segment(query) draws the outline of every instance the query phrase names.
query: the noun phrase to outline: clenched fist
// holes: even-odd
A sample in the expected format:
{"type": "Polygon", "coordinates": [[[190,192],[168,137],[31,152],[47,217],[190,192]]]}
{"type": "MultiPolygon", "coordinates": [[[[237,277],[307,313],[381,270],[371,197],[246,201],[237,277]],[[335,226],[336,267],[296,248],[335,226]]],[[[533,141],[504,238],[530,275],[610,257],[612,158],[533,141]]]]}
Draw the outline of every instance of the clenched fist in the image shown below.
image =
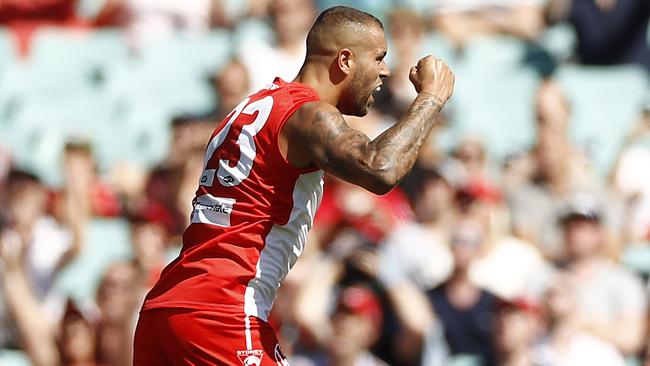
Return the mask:
{"type": "Polygon", "coordinates": [[[411,68],[409,77],[415,88],[418,93],[423,92],[431,93],[439,98],[444,102],[453,94],[455,80],[455,76],[449,67],[444,61],[433,56],[429,55],[419,60],[417,65],[411,68]]]}

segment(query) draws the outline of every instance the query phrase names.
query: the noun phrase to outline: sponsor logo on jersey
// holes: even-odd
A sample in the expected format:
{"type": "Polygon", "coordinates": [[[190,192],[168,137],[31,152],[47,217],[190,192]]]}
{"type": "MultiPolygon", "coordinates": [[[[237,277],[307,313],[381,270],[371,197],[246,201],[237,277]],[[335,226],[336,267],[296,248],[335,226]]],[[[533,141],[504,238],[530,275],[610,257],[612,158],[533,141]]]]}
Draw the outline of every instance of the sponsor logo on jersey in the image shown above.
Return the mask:
{"type": "Polygon", "coordinates": [[[237,351],[237,356],[244,366],[260,366],[263,355],[263,351],[258,349],[253,350],[243,350],[237,351]]]}
{"type": "Polygon", "coordinates": [[[226,227],[230,227],[230,217],[232,212],[235,199],[230,198],[216,197],[208,194],[197,197],[194,202],[194,208],[192,213],[191,222],[194,223],[202,223],[226,227]]]}
{"type": "Polygon", "coordinates": [[[230,214],[232,209],[232,208],[226,205],[220,204],[210,205],[206,205],[199,203],[195,204],[195,209],[209,210],[212,211],[219,213],[230,214]]]}

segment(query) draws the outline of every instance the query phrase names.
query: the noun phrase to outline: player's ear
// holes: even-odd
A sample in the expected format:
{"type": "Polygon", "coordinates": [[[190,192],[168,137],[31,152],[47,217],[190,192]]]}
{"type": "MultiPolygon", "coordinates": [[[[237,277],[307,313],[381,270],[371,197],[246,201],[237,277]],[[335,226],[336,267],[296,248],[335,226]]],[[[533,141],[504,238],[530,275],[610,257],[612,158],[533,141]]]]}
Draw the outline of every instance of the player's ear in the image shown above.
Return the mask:
{"type": "Polygon", "coordinates": [[[346,75],[349,75],[351,71],[351,67],[353,56],[353,55],[352,51],[346,48],[345,48],[341,50],[340,50],[337,56],[337,64],[342,73],[346,75]]]}

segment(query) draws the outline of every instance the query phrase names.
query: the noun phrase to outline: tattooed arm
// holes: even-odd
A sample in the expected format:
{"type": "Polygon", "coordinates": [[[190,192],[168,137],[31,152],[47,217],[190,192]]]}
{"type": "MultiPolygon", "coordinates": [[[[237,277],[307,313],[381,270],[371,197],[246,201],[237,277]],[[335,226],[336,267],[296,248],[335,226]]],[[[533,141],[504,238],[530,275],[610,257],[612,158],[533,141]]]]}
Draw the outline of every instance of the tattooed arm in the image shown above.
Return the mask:
{"type": "Polygon", "coordinates": [[[443,61],[428,57],[421,60],[411,71],[411,80],[419,93],[407,112],[398,122],[372,141],[364,134],[349,127],[338,110],[332,105],[322,102],[307,103],[296,112],[290,120],[299,121],[291,124],[289,135],[292,141],[299,141],[299,154],[309,158],[310,162],[340,178],[378,194],[386,193],[401,181],[414,165],[421,147],[428,137],[438,114],[453,91],[454,76],[443,61]]]}

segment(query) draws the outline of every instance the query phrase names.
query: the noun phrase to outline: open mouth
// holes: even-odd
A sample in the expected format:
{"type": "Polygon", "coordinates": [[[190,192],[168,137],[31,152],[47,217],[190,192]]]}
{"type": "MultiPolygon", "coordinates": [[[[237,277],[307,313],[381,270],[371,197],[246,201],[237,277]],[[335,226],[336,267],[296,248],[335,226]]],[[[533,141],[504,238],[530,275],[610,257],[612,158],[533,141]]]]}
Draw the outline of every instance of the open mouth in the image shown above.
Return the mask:
{"type": "Polygon", "coordinates": [[[373,89],[372,90],[368,98],[368,104],[370,105],[374,104],[375,99],[374,96],[377,93],[381,91],[382,85],[383,84],[379,84],[373,89]]]}

